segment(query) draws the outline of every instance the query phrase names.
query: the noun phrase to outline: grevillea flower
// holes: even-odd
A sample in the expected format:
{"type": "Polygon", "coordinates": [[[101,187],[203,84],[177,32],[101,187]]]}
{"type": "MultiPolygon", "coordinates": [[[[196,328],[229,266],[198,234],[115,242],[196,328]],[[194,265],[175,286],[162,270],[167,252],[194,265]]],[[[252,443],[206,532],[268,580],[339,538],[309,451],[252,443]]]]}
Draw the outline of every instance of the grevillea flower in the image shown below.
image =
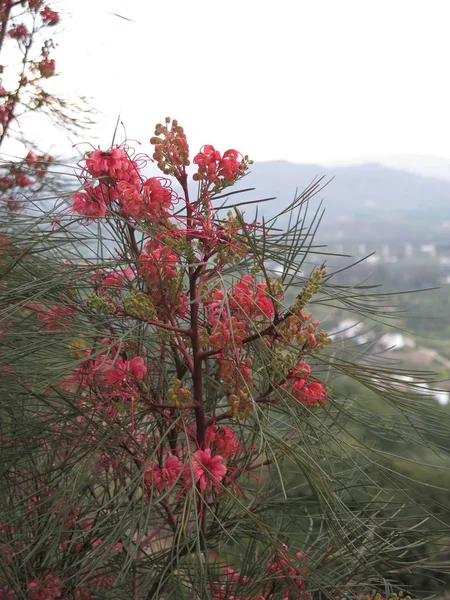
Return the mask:
{"type": "Polygon", "coordinates": [[[232,316],[231,318],[224,319],[216,323],[209,339],[209,343],[212,349],[225,351],[240,345],[247,335],[248,325],[248,321],[239,321],[236,317],[232,316]]]}
{"type": "Polygon", "coordinates": [[[32,152],[28,152],[25,158],[25,162],[29,168],[34,170],[33,176],[34,175],[38,177],[43,177],[46,173],[50,164],[53,162],[53,158],[47,154],[34,155],[32,152]]]}
{"type": "Polygon", "coordinates": [[[220,366],[220,376],[229,394],[236,394],[242,391],[247,393],[251,389],[253,385],[251,369],[252,363],[251,358],[247,357],[241,358],[237,352],[235,352],[230,355],[225,356],[221,356],[218,358],[220,366]]]}
{"type": "Polygon", "coordinates": [[[236,150],[232,149],[228,150],[222,155],[211,145],[204,145],[201,150],[194,158],[192,162],[198,166],[198,170],[192,179],[204,181],[207,187],[212,184],[217,189],[230,185],[245,174],[248,164],[247,158],[242,158],[236,150]]]}
{"type": "Polygon", "coordinates": [[[237,172],[238,173],[241,166],[241,161],[238,160],[239,154],[236,150],[232,149],[225,151],[222,157],[219,161],[218,168],[218,175],[226,180],[234,180],[237,172]]]}
{"type": "Polygon", "coordinates": [[[145,218],[149,219],[153,217],[163,216],[167,216],[167,211],[171,207],[172,191],[169,186],[163,184],[160,179],[155,177],[146,180],[142,186],[124,181],[120,181],[117,186],[120,200],[126,215],[138,219],[145,218]]]}
{"type": "Polygon", "coordinates": [[[28,187],[32,185],[33,181],[23,173],[17,171],[14,175],[16,185],[19,187],[28,187]]]}
{"type": "Polygon", "coordinates": [[[172,487],[180,476],[182,465],[177,456],[169,455],[166,459],[162,468],[155,462],[151,462],[144,476],[148,488],[153,488],[159,491],[164,491],[172,487]]]}
{"type": "Polygon", "coordinates": [[[105,270],[101,269],[97,270],[94,275],[92,275],[90,279],[96,282],[100,285],[106,287],[113,287],[123,288],[126,284],[134,279],[136,275],[134,269],[130,268],[127,268],[122,271],[105,270]]]}
{"type": "Polygon", "coordinates": [[[240,442],[238,436],[229,427],[221,427],[216,430],[215,427],[208,427],[206,434],[206,444],[210,447],[213,454],[217,454],[223,456],[223,458],[227,458],[235,454],[240,449],[240,442]]]}
{"type": "Polygon", "coordinates": [[[218,163],[221,157],[220,152],[216,150],[212,145],[204,145],[199,153],[194,157],[193,162],[194,164],[198,165],[198,169],[199,173],[204,177],[212,180],[216,178],[217,163],[218,163]]]}
{"type": "Polygon", "coordinates": [[[11,28],[8,33],[8,34],[11,38],[21,40],[25,40],[29,38],[30,34],[26,27],[22,24],[16,26],[11,28]]]}
{"type": "Polygon", "coordinates": [[[117,146],[113,146],[109,150],[105,151],[98,149],[86,154],[86,169],[92,177],[97,178],[101,177],[106,178],[106,182],[116,184],[120,181],[122,181],[136,185],[140,185],[139,169],[137,163],[131,160],[125,151],[117,146]]]}
{"type": "Polygon", "coordinates": [[[159,169],[166,175],[170,174],[174,175],[178,178],[185,173],[185,167],[189,165],[189,148],[183,128],[178,123],[174,118],[170,130],[169,127],[171,120],[168,116],[165,121],[166,125],[158,124],[155,129],[155,137],[151,138],[150,143],[155,145],[155,150],[153,157],[157,162],[159,169]]]}
{"type": "Polygon", "coordinates": [[[41,583],[34,578],[28,585],[29,596],[30,600],[51,600],[59,598],[62,596],[61,590],[62,582],[60,578],[52,576],[54,574],[48,574],[41,583]]]}
{"type": "Polygon", "coordinates": [[[259,316],[263,316],[268,319],[272,318],[274,313],[274,308],[272,300],[268,297],[266,291],[268,285],[261,283],[256,285],[254,278],[248,275],[244,275],[233,288],[233,292],[229,300],[230,308],[244,313],[250,318],[256,318],[259,316]]]}
{"type": "Polygon", "coordinates": [[[211,450],[208,448],[204,450],[198,450],[193,454],[191,464],[186,465],[184,471],[184,477],[188,480],[198,483],[201,491],[211,491],[213,487],[222,492],[223,487],[220,483],[227,473],[227,468],[224,462],[224,457],[220,455],[211,456],[211,450]]]}
{"type": "Polygon", "coordinates": [[[59,14],[56,12],[52,10],[47,6],[45,6],[43,10],[40,13],[42,19],[45,24],[51,26],[56,25],[59,21],[59,14]]]}
{"type": "Polygon", "coordinates": [[[44,2],[44,0],[28,0],[28,3],[30,10],[35,10],[35,11],[40,9],[44,2]]]}
{"type": "Polygon", "coordinates": [[[119,461],[115,458],[107,454],[102,454],[98,459],[95,464],[95,468],[97,472],[102,472],[111,468],[115,471],[119,469],[119,461]]]}
{"type": "Polygon", "coordinates": [[[294,368],[287,371],[286,378],[287,380],[282,387],[290,392],[290,393],[298,402],[309,406],[320,405],[324,405],[327,399],[325,388],[321,383],[314,381],[307,383],[311,372],[311,369],[307,363],[299,362],[294,368]]]}
{"type": "Polygon", "coordinates": [[[160,246],[155,242],[147,242],[144,248],[144,252],[140,255],[139,260],[141,266],[139,272],[141,275],[159,285],[163,282],[171,279],[176,276],[176,270],[179,260],[177,256],[172,249],[167,246],[160,246]]]}
{"type": "Polygon", "coordinates": [[[43,305],[29,304],[28,307],[32,310],[36,311],[36,315],[38,319],[43,321],[44,324],[43,329],[49,331],[65,331],[68,327],[70,320],[70,316],[75,314],[75,310],[66,306],[61,307],[55,306],[51,309],[46,307],[43,305]]]}
{"type": "Polygon", "coordinates": [[[304,564],[307,559],[306,555],[302,552],[297,552],[295,558],[289,555],[287,551],[288,549],[286,545],[282,543],[283,549],[278,551],[267,561],[265,566],[268,572],[283,585],[287,585],[287,580],[297,588],[294,595],[292,588],[284,590],[284,600],[294,600],[304,587],[304,576],[308,572],[304,564]]]}
{"type": "Polygon", "coordinates": [[[119,356],[109,368],[103,368],[102,371],[105,383],[115,386],[120,384],[125,385],[129,385],[133,379],[138,382],[142,382],[147,372],[147,369],[143,357],[136,357],[129,361],[125,361],[119,356]]]}
{"type": "Polygon", "coordinates": [[[321,330],[317,331],[319,320],[312,320],[312,314],[299,311],[283,321],[277,328],[278,332],[281,334],[278,339],[279,342],[290,343],[294,341],[300,346],[307,348],[315,348],[320,349],[329,343],[329,339],[325,331],[321,330]]]}
{"type": "Polygon", "coordinates": [[[100,218],[105,217],[108,213],[111,196],[111,190],[104,184],[101,183],[94,187],[88,187],[82,192],[77,192],[72,196],[73,204],[73,211],[83,216],[93,218],[100,218]]]}

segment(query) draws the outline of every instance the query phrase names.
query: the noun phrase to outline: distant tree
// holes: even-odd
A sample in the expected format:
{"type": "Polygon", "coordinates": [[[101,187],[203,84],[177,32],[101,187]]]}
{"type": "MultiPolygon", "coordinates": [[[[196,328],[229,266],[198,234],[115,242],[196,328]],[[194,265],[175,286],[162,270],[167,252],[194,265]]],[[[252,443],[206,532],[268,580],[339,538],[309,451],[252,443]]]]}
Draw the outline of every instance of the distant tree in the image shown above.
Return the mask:
{"type": "Polygon", "coordinates": [[[76,105],[58,96],[47,91],[47,81],[56,75],[56,63],[53,57],[54,41],[49,35],[59,22],[61,16],[41,0],[0,0],[0,205],[0,209],[5,207],[13,211],[17,210],[25,196],[31,196],[41,190],[53,159],[40,144],[31,138],[23,119],[33,113],[49,120],[49,126],[60,127],[67,132],[89,123],[87,107],[83,99],[76,105]],[[24,154],[13,156],[6,153],[7,145],[15,151],[24,154]]]}

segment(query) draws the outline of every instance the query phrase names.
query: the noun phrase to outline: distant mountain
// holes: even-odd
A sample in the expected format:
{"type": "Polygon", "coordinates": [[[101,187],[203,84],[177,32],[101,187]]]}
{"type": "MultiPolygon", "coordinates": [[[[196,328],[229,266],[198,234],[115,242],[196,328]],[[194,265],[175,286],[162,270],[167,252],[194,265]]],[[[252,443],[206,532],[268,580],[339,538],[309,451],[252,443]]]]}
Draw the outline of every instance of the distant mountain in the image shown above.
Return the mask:
{"type": "Polygon", "coordinates": [[[338,166],[361,165],[368,163],[377,163],[394,169],[398,169],[428,177],[450,180],[450,158],[445,158],[434,155],[404,155],[374,156],[354,159],[352,160],[329,162],[322,165],[326,168],[338,166]]]}
{"type": "Polygon", "coordinates": [[[328,184],[316,200],[323,199],[327,214],[342,221],[354,221],[365,219],[401,218],[413,221],[425,221],[437,224],[450,219],[450,180],[427,177],[374,163],[368,164],[328,167],[306,164],[296,164],[285,161],[256,162],[251,168],[251,172],[239,184],[239,188],[256,187],[255,192],[244,194],[246,200],[273,196],[277,196],[277,201],[260,206],[261,214],[271,215],[288,205],[294,197],[296,190],[301,191],[316,179],[323,177],[328,184]]]}

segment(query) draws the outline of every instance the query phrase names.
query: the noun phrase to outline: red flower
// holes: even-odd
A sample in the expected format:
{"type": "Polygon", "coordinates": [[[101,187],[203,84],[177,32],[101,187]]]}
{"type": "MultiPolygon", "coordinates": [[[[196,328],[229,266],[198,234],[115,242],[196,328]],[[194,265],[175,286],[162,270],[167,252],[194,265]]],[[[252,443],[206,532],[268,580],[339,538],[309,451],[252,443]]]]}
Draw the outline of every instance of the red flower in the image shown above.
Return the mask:
{"type": "Polygon", "coordinates": [[[231,149],[226,151],[223,156],[211,145],[204,145],[201,150],[194,158],[193,163],[198,165],[198,171],[193,177],[194,180],[200,180],[205,181],[208,187],[211,183],[217,188],[223,187],[232,183],[245,174],[248,163],[245,159],[238,160],[240,154],[235,150],[231,149]]]}
{"type": "Polygon", "coordinates": [[[164,466],[160,467],[156,462],[151,462],[144,476],[148,488],[154,488],[161,492],[172,487],[180,476],[182,465],[179,459],[173,455],[169,455],[165,461],[164,466]]]}
{"type": "Polygon", "coordinates": [[[145,247],[145,252],[140,255],[139,259],[141,266],[139,273],[145,277],[161,285],[162,282],[170,280],[176,276],[176,268],[178,264],[178,258],[172,249],[167,246],[157,246],[149,253],[148,253],[151,247],[151,242],[148,242],[145,247]]]}
{"type": "MultiPolygon", "coordinates": [[[[99,270],[98,275],[100,279],[102,285],[106,287],[118,287],[122,288],[128,282],[135,278],[135,273],[132,268],[128,268],[121,272],[117,272],[113,271],[104,273],[103,270],[99,270]]],[[[97,276],[93,276],[93,278],[97,278],[97,276]]]]}
{"type": "Polygon", "coordinates": [[[136,219],[147,218],[149,219],[156,216],[163,216],[167,214],[167,210],[171,207],[172,191],[169,186],[163,185],[158,178],[149,178],[143,185],[141,191],[141,185],[136,183],[130,183],[126,181],[120,181],[117,187],[120,194],[120,200],[123,206],[125,214],[136,219]]]}
{"type": "Polygon", "coordinates": [[[75,193],[72,198],[73,202],[73,210],[83,216],[93,218],[101,218],[107,215],[111,197],[111,190],[104,184],[101,183],[95,187],[88,187],[82,192],[75,193]]]}
{"type": "Polygon", "coordinates": [[[230,429],[226,427],[222,427],[215,431],[215,427],[208,427],[206,435],[206,442],[214,453],[223,456],[223,458],[227,458],[234,454],[239,450],[240,444],[238,436],[230,429]]]}
{"type": "Polygon", "coordinates": [[[104,379],[107,384],[115,386],[120,384],[123,386],[127,386],[131,384],[133,379],[139,382],[143,381],[145,375],[148,372],[142,357],[136,357],[129,361],[125,361],[119,356],[110,367],[103,370],[104,379]]]}
{"type": "Polygon", "coordinates": [[[18,172],[14,174],[16,185],[20,187],[27,187],[32,185],[33,181],[23,173],[18,172]]]}
{"type": "Polygon", "coordinates": [[[56,25],[59,21],[59,14],[56,12],[52,10],[47,6],[45,6],[43,10],[40,13],[42,19],[45,24],[51,26],[56,25]]]}
{"type": "Polygon", "coordinates": [[[186,465],[184,475],[185,477],[198,483],[201,491],[211,491],[213,487],[220,491],[224,488],[220,484],[227,472],[227,467],[223,463],[224,459],[221,455],[211,456],[211,450],[208,448],[204,450],[198,450],[194,453],[191,464],[186,465]]]}
{"type": "Polygon", "coordinates": [[[136,163],[129,158],[125,151],[117,146],[113,146],[107,151],[96,150],[87,154],[86,163],[86,168],[92,177],[97,178],[101,177],[108,178],[111,182],[115,183],[123,181],[137,185],[140,185],[139,170],[136,163]]]}
{"type": "Polygon", "coordinates": [[[290,392],[298,402],[309,406],[320,405],[324,405],[327,399],[327,395],[324,387],[321,383],[314,381],[307,383],[312,369],[305,363],[300,362],[292,369],[287,372],[287,380],[282,387],[290,392]]]}
{"type": "Polygon", "coordinates": [[[233,294],[230,300],[230,308],[244,312],[249,318],[263,316],[268,319],[272,318],[274,313],[274,308],[272,300],[267,296],[266,291],[267,285],[262,283],[257,285],[252,276],[244,275],[234,287],[233,294]]]}
{"type": "Polygon", "coordinates": [[[14,39],[21,40],[25,40],[30,37],[30,34],[27,29],[23,24],[22,24],[11,28],[8,33],[11,38],[14,39]]]}

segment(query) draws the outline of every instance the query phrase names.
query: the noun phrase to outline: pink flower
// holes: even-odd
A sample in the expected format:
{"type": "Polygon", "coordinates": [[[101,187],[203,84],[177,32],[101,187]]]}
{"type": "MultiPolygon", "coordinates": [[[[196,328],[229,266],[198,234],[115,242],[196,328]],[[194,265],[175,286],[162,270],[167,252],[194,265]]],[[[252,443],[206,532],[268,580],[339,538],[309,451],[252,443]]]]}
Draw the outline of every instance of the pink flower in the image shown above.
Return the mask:
{"type": "Polygon", "coordinates": [[[11,28],[8,33],[11,38],[21,40],[25,40],[30,37],[30,34],[27,29],[23,24],[22,24],[11,28]]]}
{"type": "Polygon", "coordinates": [[[136,357],[126,363],[126,367],[135,378],[137,382],[142,382],[147,372],[146,366],[142,357],[136,357]]]}
{"type": "Polygon", "coordinates": [[[28,2],[30,10],[38,10],[42,5],[44,1],[45,0],[28,0],[28,2]]]}
{"type": "Polygon", "coordinates": [[[14,174],[15,180],[16,185],[20,187],[27,187],[33,184],[32,180],[23,173],[18,172],[14,174]]]}
{"type": "Polygon", "coordinates": [[[74,309],[66,306],[61,307],[55,306],[51,309],[39,304],[29,304],[28,307],[32,310],[36,311],[36,315],[38,319],[43,321],[44,324],[43,329],[49,331],[58,331],[56,330],[64,331],[66,330],[70,320],[69,316],[75,314],[74,309]]]}
{"type": "Polygon", "coordinates": [[[136,357],[129,361],[124,361],[122,357],[118,357],[110,368],[105,365],[102,370],[105,382],[109,385],[121,385],[126,387],[130,385],[133,379],[139,382],[143,381],[145,374],[148,372],[142,357],[136,357]]]}
{"type": "Polygon", "coordinates": [[[240,444],[238,436],[230,429],[226,427],[221,427],[216,432],[214,427],[208,427],[206,435],[206,442],[210,447],[212,452],[221,455],[223,458],[227,458],[234,454],[239,450],[240,444]]]}
{"type": "Polygon", "coordinates": [[[105,217],[108,212],[109,205],[111,196],[108,187],[101,183],[95,187],[88,187],[82,192],[75,193],[72,198],[73,200],[73,210],[84,217],[97,218],[105,217]]]}
{"type": "Polygon", "coordinates": [[[43,10],[40,13],[42,19],[44,23],[50,26],[56,25],[59,21],[59,14],[56,12],[52,10],[47,6],[45,6],[43,10]]]}
{"type": "Polygon", "coordinates": [[[179,261],[177,256],[172,249],[167,246],[158,246],[153,242],[154,249],[152,251],[150,242],[145,245],[145,252],[140,255],[139,259],[141,266],[139,273],[143,276],[151,280],[160,286],[176,276],[176,269],[179,261]]]}
{"type": "Polygon", "coordinates": [[[212,184],[219,187],[231,184],[244,174],[247,167],[245,159],[239,160],[240,155],[237,151],[232,149],[228,150],[222,155],[211,145],[205,145],[198,154],[194,157],[193,162],[198,165],[198,170],[192,179],[206,181],[207,185],[212,184]]]}
{"type": "Polygon", "coordinates": [[[140,185],[139,169],[136,163],[129,158],[125,151],[117,146],[113,146],[107,151],[96,150],[87,154],[86,163],[86,168],[92,177],[97,178],[102,177],[107,178],[113,183],[117,183],[123,181],[136,185],[140,185]]]}
{"type": "Polygon", "coordinates": [[[225,351],[225,350],[235,348],[240,345],[247,335],[248,323],[247,321],[239,321],[234,315],[230,318],[223,319],[213,324],[212,334],[209,339],[209,343],[212,349],[225,351]]]}
{"type": "Polygon", "coordinates": [[[154,488],[159,491],[164,491],[172,487],[180,476],[182,466],[180,461],[175,455],[169,455],[166,460],[163,467],[161,467],[155,462],[151,462],[144,476],[144,478],[147,484],[148,488],[154,488]]]}
{"type": "Polygon", "coordinates": [[[25,158],[25,161],[28,167],[29,167],[35,171],[33,174],[39,177],[43,177],[47,171],[49,166],[53,162],[53,158],[47,154],[34,155],[32,152],[28,152],[25,158]]]}
{"type": "Polygon", "coordinates": [[[150,214],[160,214],[171,207],[172,192],[169,186],[163,185],[159,178],[154,177],[145,181],[143,185],[148,201],[150,214]]]}
{"type": "Polygon", "coordinates": [[[163,185],[159,178],[154,177],[145,181],[141,188],[140,182],[132,183],[125,181],[120,181],[117,187],[120,194],[120,200],[124,208],[125,214],[136,219],[164,216],[167,214],[167,210],[171,207],[172,191],[168,185],[163,185]]]}
{"type": "Polygon", "coordinates": [[[61,597],[61,593],[60,589],[62,582],[60,578],[54,578],[52,574],[47,575],[42,583],[35,579],[28,584],[29,596],[30,600],[53,600],[61,597]]]}
{"type": "Polygon", "coordinates": [[[219,176],[224,178],[226,180],[234,180],[235,176],[239,169],[241,165],[241,161],[238,161],[239,153],[235,150],[231,149],[226,151],[223,155],[223,157],[219,160],[218,171],[219,176]]]}
{"type": "Polygon", "coordinates": [[[91,278],[100,276],[100,280],[103,286],[108,287],[122,287],[128,282],[135,278],[135,273],[132,268],[128,268],[121,272],[117,272],[113,271],[104,273],[103,270],[99,270],[96,275],[91,278]]]}
{"type": "Polygon", "coordinates": [[[233,294],[230,300],[230,308],[245,313],[249,318],[262,316],[268,319],[272,318],[274,313],[274,308],[272,300],[267,296],[266,291],[267,285],[263,283],[256,285],[252,276],[244,275],[234,287],[233,294]]]}
{"type": "Polygon", "coordinates": [[[223,479],[227,472],[227,468],[223,461],[223,456],[219,455],[211,456],[211,450],[208,448],[204,450],[197,450],[193,455],[191,464],[186,465],[184,474],[186,478],[190,479],[198,483],[201,491],[211,491],[213,487],[222,492],[223,487],[220,483],[223,479]]]}
{"type": "Polygon", "coordinates": [[[287,372],[287,380],[282,387],[290,392],[298,402],[308,406],[318,405],[322,406],[326,403],[327,395],[324,387],[321,383],[314,381],[308,382],[311,370],[308,364],[300,362],[295,367],[287,372]]]}

